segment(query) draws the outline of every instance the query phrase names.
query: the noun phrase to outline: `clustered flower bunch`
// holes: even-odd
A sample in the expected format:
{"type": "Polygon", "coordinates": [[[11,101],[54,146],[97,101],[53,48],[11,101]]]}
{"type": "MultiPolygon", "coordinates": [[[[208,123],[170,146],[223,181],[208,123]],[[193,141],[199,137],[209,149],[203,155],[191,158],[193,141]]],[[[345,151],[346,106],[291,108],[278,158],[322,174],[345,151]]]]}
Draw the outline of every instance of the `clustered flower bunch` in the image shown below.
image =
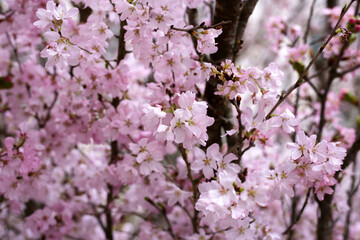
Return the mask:
{"type": "MultiPolygon", "coordinates": [[[[264,16],[273,2],[293,5],[285,0],[259,2],[255,0],[239,1],[239,8],[229,7],[224,1],[204,0],[106,0],[40,1],[4,0],[0,2],[0,205],[0,239],[205,239],[273,239],[358,239],[360,235],[359,178],[356,153],[360,150],[360,121],[356,118],[360,111],[355,78],[359,80],[360,52],[358,48],[359,13],[352,0],[345,7],[325,8],[324,37],[314,42],[322,45],[318,48],[307,40],[315,30],[310,23],[321,20],[312,18],[315,1],[305,1],[311,10],[292,22],[274,15],[263,27],[268,30],[269,39],[261,40],[264,53],[275,51],[263,66],[242,66],[237,64],[249,56],[217,57],[228,52],[222,46],[232,43],[234,56],[241,48],[241,41],[229,39],[229,35],[237,38],[246,23],[243,18],[250,15],[256,5],[262,4],[264,16]],[[232,13],[241,9],[241,15],[237,21],[218,21],[226,10],[232,13]]],[[[251,49],[252,39],[241,38],[251,49]]]]}

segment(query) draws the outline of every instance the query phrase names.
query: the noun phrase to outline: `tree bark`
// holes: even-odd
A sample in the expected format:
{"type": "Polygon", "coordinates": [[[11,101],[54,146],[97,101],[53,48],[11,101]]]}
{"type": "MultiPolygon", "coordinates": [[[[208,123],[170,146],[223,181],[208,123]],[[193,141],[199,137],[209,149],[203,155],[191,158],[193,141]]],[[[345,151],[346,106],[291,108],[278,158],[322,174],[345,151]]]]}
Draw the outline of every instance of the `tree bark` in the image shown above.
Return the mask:
{"type": "MultiPolygon", "coordinates": [[[[234,54],[234,50],[239,49],[238,44],[236,44],[236,39],[241,39],[242,35],[247,23],[248,18],[255,6],[257,0],[250,0],[246,1],[236,0],[217,0],[216,2],[213,20],[213,24],[219,23],[223,21],[231,21],[231,23],[222,26],[222,34],[216,39],[218,51],[210,56],[214,63],[218,65],[227,59],[233,59],[234,54]],[[244,8],[247,3],[251,7],[244,8]],[[243,13],[243,9],[247,11],[243,13]]],[[[211,107],[210,107],[207,114],[215,119],[214,124],[208,128],[209,141],[207,142],[208,146],[214,143],[222,144],[221,137],[221,129],[228,130],[232,129],[231,119],[233,115],[231,105],[229,101],[225,97],[213,94],[217,91],[217,85],[221,83],[216,78],[210,78],[206,85],[205,92],[205,98],[211,107]],[[226,121],[227,118],[230,121],[226,121]]],[[[236,136],[232,137],[228,137],[227,142],[230,150],[237,144],[236,136]]]]}
{"type": "Polygon", "coordinates": [[[235,41],[233,49],[233,55],[232,59],[234,63],[235,61],[238,53],[241,48],[242,40],[248,20],[254,9],[258,1],[259,0],[249,0],[244,3],[241,13],[239,17],[238,22],[235,41]]]}
{"type": "Polygon", "coordinates": [[[320,211],[320,217],[318,218],[317,231],[317,239],[320,240],[332,240],[333,232],[333,225],[332,212],[331,205],[333,197],[333,195],[330,195],[326,194],[323,201],[319,201],[318,204],[320,211]]]}

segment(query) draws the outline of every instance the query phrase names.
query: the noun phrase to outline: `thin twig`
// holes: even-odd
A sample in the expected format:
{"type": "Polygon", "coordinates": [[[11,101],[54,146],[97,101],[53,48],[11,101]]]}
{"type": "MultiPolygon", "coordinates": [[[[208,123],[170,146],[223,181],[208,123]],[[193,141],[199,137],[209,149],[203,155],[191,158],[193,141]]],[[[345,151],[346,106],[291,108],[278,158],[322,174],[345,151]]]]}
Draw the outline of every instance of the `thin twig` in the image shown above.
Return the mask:
{"type": "Polygon", "coordinates": [[[158,210],[163,216],[168,226],[168,230],[173,239],[177,239],[177,238],[174,233],[172,227],[171,223],[170,222],[168,216],[167,218],[166,208],[162,206],[161,208],[158,204],[157,204],[151,199],[149,197],[145,197],[145,200],[158,210]]]}
{"type": "Polygon", "coordinates": [[[239,105],[236,100],[231,101],[231,102],[235,108],[237,112],[238,130],[238,135],[237,150],[238,164],[241,165],[242,151],[243,146],[244,142],[244,139],[242,135],[242,130],[243,132],[244,128],[242,124],[242,120],[241,118],[242,112],[240,109],[239,105]]]}
{"type": "Polygon", "coordinates": [[[41,119],[40,118],[36,112],[35,117],[35,118],[38,122],[38,127],[40,128],[44,128],[49,120],[50,120],[51,116],[51,112],[53,108],[54,107],[58,97],[58,92],[56,91],[55,90],[54,95],[55,95],[53,100],[50,105],[51,106],[46,106],[45,104],[45,109],[47,110],[45,118],[41,119]]]}
{"type": "Polygon", "coordinates": [[[199,213],[195,208],[196,203],[198,198],[198,194],[197,185],[193,178],[191,171],[190,163],[189,163],[186,151],[183,147],[181,143],[179,146],[179,149],[184,160],[186,164],[187,170],[187,174],[190,181],[191,181],[193,193],[193,198],[194,215],[192,219],[193,231],[196,233],[198,233],[198,213],[199,213]]]}
{"type": "Polygon", "coordinates": [[[233,122],[219,114],[217,112],[215,108],[209,104],[208,107],[208,108],[212,110],[214,114],[222,120],[227,123],[233,124],[233,122]]]}
{"type": "Polygon", "coordinates": [[[349,43],[348,42],[344,42],[339,54],[332,65],[330,70],[329,71],[329,75],[328,80],[322,95],[320,99],[321,106],[320,113],[320,118],[319,122],[317,138],[316,141],[321,142],[323,129],[326,123],[325,112],[326,108],[327,96],[330,90],[331,85],[334,80],[336,76],[337,69],[340,63],[340,61],[346,49],[349,45],[349,43]]]}
{"type": "Polygon", "coordinates": [[[356,65],[348,69],[343,71],[336,74],[336,77],[341,77],[348,73],[349,73],[359,68],[360,68],[360,64],[356,65]]]}
{"type": "Polygon", "coordinates": [[[6,32],[6,34],[8,41],[10,45],[13,49],[14,53],[14,56],[17,63],[18,61],[20,73],[24,73],[23,72],[22,66],[18,55],[18,50],[16,46],[14,45],[8,32],[6,32]]]}
{"type": "Polygon", "coordinates": [[[256,145],[251,141],[250,140],[249,146],[242,150],[241,152],[241,156],[243,156],[245,152],[246,152],[250,149],[256,145]]]}
{"type": "Polygon", "coordinates": [[[214,28],[228,24],[232,23],[230,22],[232,21],[223,21],[221,22],[210,26],[206,26],[205,23],[206,22],[203,22],[199,25],[198,26],[186,29],[183,29],[177,28],[172,25],[171,24],[170,29],[178,31],[181,31],[186,32],[191,34],[192,32],[196,30],[201,29],[208,30],[206,29],[214,28]]]}
{"type": "Polygon", "coordinates": [[[312,4],[311,5],[309,17],[308,19],[306,28],[305,33],[303,37],[304,44],[305,43],[307,43],[307,38],[310,31],[311,21],[313,14],[314,8],[316,1],[317,0],[313,0],[312,4]]]}
{"type": "Polygon", "coordinates": [[[101,219],[101,215],[96,211],[96,209],[95,205],[91,205],[93,209],[95,218],[96,218],[101,228],[102,228],[105,233],[106,229],[106,228],[104,224],[101,219]]]}
{"type": "Polygon", "coordinates": [[[318,71],[314,74],[308,77],[308,79],[310,79],[314,78],[318,76],[323,72],[329,68],[331,67],[329,66],[327,66],[323,68],[318,71]]]}
{"type": "Polygon", "coordinates": [[[309,189],[306,196],[305,200],[302,207],[297,216],[294,222],[292,222],[288,228],[282,233],[284,235],[288,233],[291,229],[300,219],[307,205],[311,190],[311,188],[309,188],[309,189]]]}
{"type": "Polygon", "coordinates": [[[103,56],[101,56],[101,59],[104,60],[104,61],[107,65],[108,66],[113,70],[115,69],[111,64],[109,60],[108,60],[103,56]]]}
{"type": "Polygon", "coordinates": [[[309,78],[305,77],[306,81],[306,84],[307,82],[310,86],[315,92],[319,98],[321,97],[321,93],[320,92],[315,85],[311,82],[309,78]]]}
{"type": "Polygon", "coordinates": [[[322,36],[321,36],[313,40],[309,43],[309,45],[313,45],[318,43],[319,42],[323,41],[326,37],[326,35],[322,36]]]}
{"type": "Polygon", "coordinates": [[[327,39],[322,45],[319,49],[317,53],[311,60],[294,85],[293,85],[288,89],[284,95],[280,96],[279,100],[278,101],[269,112],[266,116],[265,119],[267,120],[271,118],[272,113],[276,110],[279,105],[281,105],[284,100],[297,88],[303,83],[303,78],[304,78],[315,61],[320,55],[331,40],[336,34],[336,32],[339,26],[341,21],[346,13],[348,11],[352,4],[355,0],[351,0],[349,4],[344,8],[343,8],[338,21],[332,31],[330,35],[327,39]]]}
{"type": "Polygon", "coordinates": [[[0,23],[4,21],[8,21],[10,19],[13,14],[15,14],[16,11],[14,10],[10,10],[4,14],[1,14],[5,17],[1,19],[0,18],[0,23]]]}

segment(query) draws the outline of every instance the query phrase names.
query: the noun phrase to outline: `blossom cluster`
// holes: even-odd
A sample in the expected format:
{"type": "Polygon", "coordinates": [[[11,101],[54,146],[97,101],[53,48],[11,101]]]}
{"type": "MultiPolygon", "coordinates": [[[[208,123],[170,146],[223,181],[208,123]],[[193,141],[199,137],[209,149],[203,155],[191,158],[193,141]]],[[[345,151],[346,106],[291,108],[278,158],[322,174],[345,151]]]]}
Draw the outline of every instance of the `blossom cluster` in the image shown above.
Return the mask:
{"type": "Polygon", "coordinates": [[[333,177],[335,173],[341,169],[342,161],[346,155],[346,149],[342,147],[338,147],[336,143],[323,140],[316,144],[316,135],[312,135],[308,138],[302,130],[298,134],[298,139],[296,143],[288,143],[287,145],[292,151],[291,159],[294,160],[297,165],[297,172],[305,181],[306,185],[315,187],[315,192],[320,200],[324,200],[324,193],[330,194],[333,193],[332,185],[336,184],[336,179],[333,177]]]}
{"type": "Polygon", "coordinates": [[[78,48],[73,45],[70,41],[68,35],[62,33],[62,29],[67,27],[65,25],[71,24],[72,18],[78,14],[78,8],[72,8],[68,10],[64,2],[61,2],[57,7],[54,1],[48,1],[46,5],[46,9],[41,9],[37,10],[36,14],[39,20],[34,23],[35,26],[45,31],[44,35],[47,39],[48,43],[46,47],[41,53],[41,57],[48,58],[46,66],[48,68],[52,67],[56,65],[60,70],[64,69],[69,65],[73,66],[79,64],[79,53],[78,48]]]}

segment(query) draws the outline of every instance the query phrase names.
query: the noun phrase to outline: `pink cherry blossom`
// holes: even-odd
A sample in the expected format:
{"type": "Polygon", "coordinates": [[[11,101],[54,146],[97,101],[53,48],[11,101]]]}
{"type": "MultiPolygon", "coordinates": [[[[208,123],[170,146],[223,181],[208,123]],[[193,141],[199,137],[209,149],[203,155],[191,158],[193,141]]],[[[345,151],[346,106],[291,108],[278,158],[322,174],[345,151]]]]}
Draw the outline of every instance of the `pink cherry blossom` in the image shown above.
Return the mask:
{"type": "Polygon", "coordinates": [[[285,112],[284,112],[278,116],[276,116],[272,117],[271,122],[272,123],[270,123],[272,127],[282,127],[282,128],[286,133],[290,133],[295,131],[294,127],[298,125],[298,122],[292,112],[288,109],[286,109],[285,112]]]}

